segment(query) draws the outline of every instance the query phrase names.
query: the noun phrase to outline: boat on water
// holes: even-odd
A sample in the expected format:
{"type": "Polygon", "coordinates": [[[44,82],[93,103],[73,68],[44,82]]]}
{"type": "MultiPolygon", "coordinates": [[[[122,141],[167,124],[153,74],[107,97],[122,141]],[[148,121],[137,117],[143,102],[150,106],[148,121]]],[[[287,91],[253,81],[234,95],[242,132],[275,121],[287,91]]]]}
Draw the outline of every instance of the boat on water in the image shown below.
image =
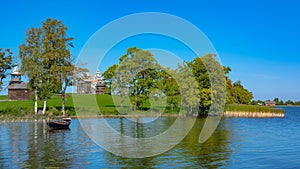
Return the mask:
{"type": "Polygon", "coordinates": [[[51,120],[47,121],[47,125],[48,125],[50,129],[69,129],[69,125],[70,125],[72,120],[71,119],[70,117],[66,117],[68,118],[63,118],[59,120],[51,120]]]}

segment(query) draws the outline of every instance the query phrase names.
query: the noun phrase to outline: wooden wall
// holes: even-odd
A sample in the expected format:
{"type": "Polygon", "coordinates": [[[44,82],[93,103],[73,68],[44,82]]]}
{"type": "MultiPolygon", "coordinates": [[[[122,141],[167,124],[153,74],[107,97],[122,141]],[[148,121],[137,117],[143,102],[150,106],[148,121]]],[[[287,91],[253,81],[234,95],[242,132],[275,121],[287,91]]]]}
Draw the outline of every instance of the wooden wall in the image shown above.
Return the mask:
{"type": "Polygon", "coordinates": [[[9,89],[8,92],[8,99],[11,100],[30,100],[31,98],[31,92],[27,89],[9,89]]]}

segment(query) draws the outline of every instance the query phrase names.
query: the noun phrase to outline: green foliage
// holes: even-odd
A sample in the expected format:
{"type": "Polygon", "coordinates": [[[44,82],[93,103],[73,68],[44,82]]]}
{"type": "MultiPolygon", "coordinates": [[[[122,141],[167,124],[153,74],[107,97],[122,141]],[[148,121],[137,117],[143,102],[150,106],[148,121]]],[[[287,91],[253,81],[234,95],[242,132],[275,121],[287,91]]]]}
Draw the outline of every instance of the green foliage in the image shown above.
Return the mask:
{"type": "Polygon", "coordinates": [[[252,100],[251,103],[251,105],[263,105],[265,103],[263,101],[259,100],[252,100]]]}
{"type": "Polygon", "coordinates": [[[61,92],[62,100],[62,110],[63,116],[65,113],[65,94],[67,87],[74,84],[73,80],[73,75],[75,68],[72,62],[70,51],[67,46],[73,47],[72,40],[74,39],[71,37],[67,37],[66,32],[68,29],[62,22],[54,19],[47,19],[46,22],[42,23],[42,29],[44,33],[43,45],[45,52],[43,57],[49,71],[49,73],[54,81],[50,82],[52,88],[54,93],[61,92]]]}
{"type": "Polygon", "coordinates": [[[284,103],[287,105],[294,105],[294,102],[292,100],[288,100],[284,103]]]}
{"type": "Polygon", "coordinates": [[[181,99],[181,108],[187,108],[186,112],[191,115],[195,113],[193,112],[198,112],[200,96],[199,95],[198,81],[196,80],[194,75],[192,71],[194,70],[187,64],[189,63],[184,63],[183,65],[179,65],[179,67],[175,75],[176,80],[179,86],[181,99]]]}
{"type": "Polygon", "coordinates": [[[248,104],[248,105],[250,104],[253,97],[252,93],[248,91],[248,90],[243,87],[240,81],[238,81],[234,83],[232,89],[231,88],[232,92],[232,95],[235,99],[235,103],[242,104],[248,104]]]}
{"type": "MultiPolygon", "coordinates": [[[[295,103],[294,101],[294,105],[300,105],[300,101],[296,101],[295,103]]],[[[283,104],[282,103],[282,105],[283,105],[283,104]]]]}
{"type": "Polygon", "coordinates": [[[162,75],[163,78],[162,79],[160,82],[160,88],[162,88],[164,89],[164,93],[167,97],[167,104],[170,110],[174,110],[180,106],[181,99],[180,90],[178,83],[174,78],[173,76],[175,76],[176,72],[176,70],[170,70],[169,68],[165,68],[161,75],[162,75]]]}
{"type": "Polygon", "coordinates": [[[21,62],[22,67],[21,71],[29,77],[29,88],[32,90],[39,89],[39,85],[42,81],[43,64],[42,63],[42,52],[43,52],[41,47],[42,45],[42,37],[41,39],[42,34],[41,30],[37,28],[32,28],[26,31],[26,42],[20,45],[19,48],[19,56],[22,62],[22,64],[21,62]]]}
{"type": "MultiPolygon", "coordinates": [[[[208,54],[201,57],[196,58],[191,62],[189,62],[189,65],[192,69],[195,77],[197,81],[200,95],[199,108],[199,115],[207,115],[209,111],[214,114],[218,114],[222,113],[222,110],[225,103],[225,84],[224,67],[215,59],[216,55],[212,54],[208,54]]],[[[227,72],[231,71],[229,67],[226,67],[227,72]]]]}
{"type": "Polygon", "coordinates": [[[12,69],[11,68],[12,56],[12,52],[8,49],[2,50],[0,47],[0,92],[2,91],[3,79],[6,78],[7,74],[8,74],[8,70],[12,69]]]}
{"type": "MultiPolygon", "coordinates": [[[[128,49],[126,54],[125,54],[119,59],[120,63],[118,65],[114,65],[104,72],[104,77],[111,80],[113,85],[112,93],[116,95],[121,95],[125,94],[131,98],[131,104],[133,110],[141,109],[146,101],[149,97],[149,95],[154,88],[158,88],[162,78],[161,74],[162,70],[158,63],[154,58],[150,51],[144,51],[135,47],[128,49]]],[[[122,99],[121,102],[125,102],[122,99]]]]}
{"type": "MultiPolygon", "coordinates": [[[[191,69],[187,63],[181,66],[176,70],[171,70],[168,68],[161,67],[150,52],[151,51],[145,51],[134,47],[128,49],[126,53],[120,57],[119,64],[113,65],[106,70],[103,74],[103,76],[107,81],[107,89],[112,91],[112,95],[119,95],[126,94],[130,99],[131,104],[134,111],[143,109],[148,106],[144,105],[149,102],[149,97],[152,93],[156,97],[163,97],[167,96],[167,100],[166,102],[168,109],[174,110],[183,104],[183,105],[191,110],[197,108],[198,100],[197,89],[193,88],[192,85],[194,77],[191,69]],[[161,91],[154,94],[155,91],[161,91]]],[[[120,100],[120,102],[124,102],[124,100],[120,100]]],[[[197,84],[193,85],[197,87],[197,84]]]]}
{"type": "Polygon", "coordinates": [[[116,72],[117,65],[115,64],[111,66],[101,75],[104,77],[104,78],[106,82],[105,94],[106,93],[112,94],[111,93],[111,86],[112,80],[114,76],[115,70],[116,72]]]}
{"type": "Polygon", "coordinates": [[[201,57],[197,57],[193,61],[184,63],[175,70],[173,70],[159,66],[157,62],[149,51],[144,51],[134,47],[128,49],[126,53],[119,58],[119,64],[112,65],[103,73],[103,77],[107,80],[107,90],[111,91],[113,85],[117,84],[113,90],[113,94],[118,95],[122,93],[126,93],[130,96],[132,105],[134,110],[138,109],[142,109],[147,101],[152,90],[158,89],[162,92],[162,96],[167,96],[167,110],[173,110],[182,106],[183,106],[195,111],[199,110],[199,114],[203,115],[207,115],[208,111],[219,113],[225,103],[224,102],[225,98],[227,104],[237,103],[238,104],[250,104],[253,97],[251,92],[245,89],[240,82],[232,83],[227,74],[232,70],[228,67],[223,67],[220,63],[216,61],[216,55],[212,54],[208,54],[201,57]],[[196,91],[192,86],[191,88],[194,79],[196,80],[198,89],[196,91]],[[192,72],[192,78],[188,72],[192,72]],[[212,103],[215,103],[213,107],[211,107],[212,103]],[[181,97],[184,95],[188,97],[181,97]]]}
{"type": "MultiPolygon", "coordinates": [[[[48,19],[42,23],[40,28],[33,28],[29,29],[26,33],[26,38],[25,42],[19,48],[19,56],[22,60],[22,72],[26,74],[29,78],[29,86],[31,89],[36,91],[35,94],[38,94],[41,99],[46,99],[55,93],[62,92],[62,104],[64,104],[64,96],[67,86],[72,85],[72,80],[73,72],[75,68],[72,62],[70,51],[67,46],[73,46],[71,42],[74,38],[67,37],[66,32],[68,29],[62,22],[55,19],[48,19]]],[[[62,110],[64,114],[64,105],[62,105],[63,109],[62,110]]]]}
{"type": "MultiPolygon", "coordinates": [[[[300,105],[300,101],[295,101],[288,99],[290,100],[284,101],[282,100],[277,97],[273,99],[273,103],[274,101],[276,105],[283,105],[294,106],[298,106],[300,105]]],[[[252,100],[251,103],[253,105],[262,105],[266,102],[259,100],[252,100]]],[[[265,100],[268,101],[272,101],[270,100],[265,100]]]]}

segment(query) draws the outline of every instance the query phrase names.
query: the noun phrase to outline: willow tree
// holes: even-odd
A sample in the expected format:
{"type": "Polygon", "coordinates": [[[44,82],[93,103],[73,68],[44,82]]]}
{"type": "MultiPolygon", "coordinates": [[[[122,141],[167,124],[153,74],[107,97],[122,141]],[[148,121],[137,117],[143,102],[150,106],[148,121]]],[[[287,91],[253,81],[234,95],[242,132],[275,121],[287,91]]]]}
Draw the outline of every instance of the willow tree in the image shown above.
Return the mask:
{"type": "Polygon", "coordinates": [[[0,47],[0,92],[2,91],[3,79],[6,78],[7,74],[8,74],[8,70],[11,69],[12,56],[12,52],[8,49],[2,50],[0,47]]]}

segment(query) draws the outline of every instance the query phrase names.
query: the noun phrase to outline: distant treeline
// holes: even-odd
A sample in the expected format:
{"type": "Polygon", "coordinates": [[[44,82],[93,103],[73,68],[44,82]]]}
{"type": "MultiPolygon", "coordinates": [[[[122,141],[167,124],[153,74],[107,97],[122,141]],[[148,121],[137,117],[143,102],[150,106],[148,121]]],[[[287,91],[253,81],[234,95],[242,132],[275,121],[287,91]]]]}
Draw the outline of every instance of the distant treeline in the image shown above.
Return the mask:
{"type": "MultiPolygon", "coordinates": [[[[265,102],[269,101],[273,101],[276,105],[300,105],[300,101],[294,101],[290,100],[284,101],[278,98],[274,98],[273,100],[268,100],[265,102]]],[[[258,100],[252,100],[251,103],[253,105],[257,105],[266,103],[264,102],[266,101],[258,100]]]]}

